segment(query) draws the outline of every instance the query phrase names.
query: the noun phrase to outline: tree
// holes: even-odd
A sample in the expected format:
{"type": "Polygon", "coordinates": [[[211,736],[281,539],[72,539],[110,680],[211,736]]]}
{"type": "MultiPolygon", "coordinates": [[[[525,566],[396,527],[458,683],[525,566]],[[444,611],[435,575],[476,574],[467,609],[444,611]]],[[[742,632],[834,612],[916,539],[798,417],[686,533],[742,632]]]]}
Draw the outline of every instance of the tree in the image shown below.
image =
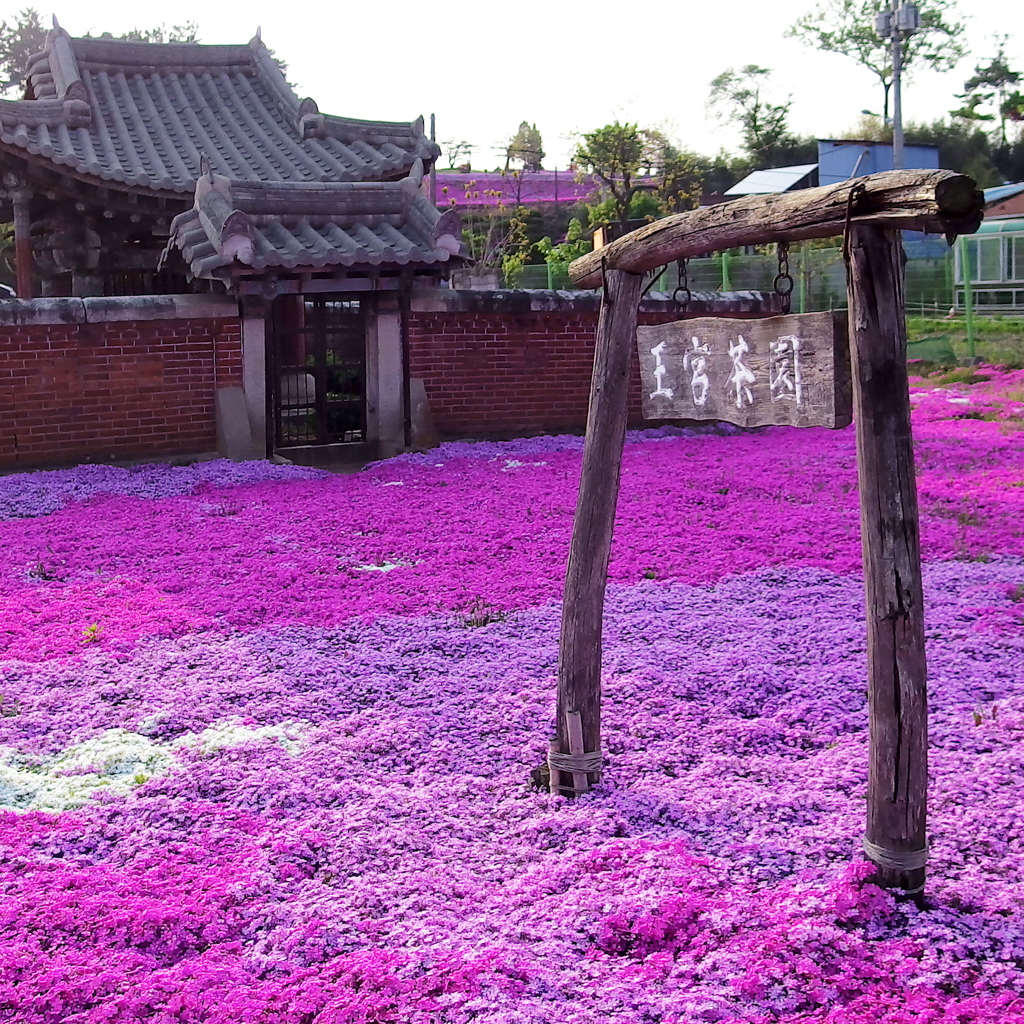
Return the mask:
{"type": "MultiPolygon", "coordinates": [[[[799,18],[787,31],[788,36],[796,38],[811,47],[848,56],[877,76],[884,90],[884,117],[889,117],[889,96],[892,83],[891,42],[879,37],[875,30],[875,20],[881,5],[878,0],[824,0],[816,8],[799,18]]],[[[903,40],[903,70],[907,77],[922,66],[938,71],[950,71],[966,53],[963,18],[956,9],[955,0],[917,0],[922,30],[903,40]]]]}
{"type": "Polygon", "coordinates": [[[518,132],[509,141],[506,148],[506,158],[505,169],[508,170],[511,161],[521,161],[523,171],[537,171],[542,170],[542,162],[546,154],[543,150],[542,137],[535,124],[524,121],[519,124],[518,132]]]}
{"type": "Polygon", "coordinates": [[[441,145],[447,155],[449,167],[460,171],[471,172],[473,144],[467,140],[453,140],[444,140],[441,145]],[[464,162],[460,163],[461,158],[465,158],[464,162]]]}
{"type": "Polygon", "coordinates": [[[953,112],[953,116],[960,117],[966,120],[999,120],[999,143],[1007,145],[1006,120],[1016,120],[1014,99],[1016,94],[1010,90],[1021,82],[1023,76],[1009,67],[1005,52],[1008,37],[1004,36],[997,39],[997,53],[986,63],[975,66],[975,74],[964,83],[964,92],[957,97],[964,100],[964,107],[953,112]],[[978,108],[991,103],[995,112],[986,114],[978,112],[978,108]]]}
{"type": "Polygon", "coordinates": [[[791,99],[781,103],[771,103],[765,94],[771,70],[755,65],[748,65],[737,70],[730,67],[711,82],[708,107],[725,120],[734,122],[741,129],[744,149],[756,165],[772,164],[781,148],[792,143],[793,139],[788,126],[789,111],[792,103],[791,99]]]}
{"type": "Polygon", "coordinates": [[[657,129],[644,129],[640,131],[645,143],[641,159],[641,168],[647,177],[655,180],[657,185],[656,195],[663,213],[675,213],[694,208],[698,205],[703,186],[703,175],[698,164],[698,157],[682,151],[671,142],[663,132],[657,129]]]}
{"type": "Polygon", "coordinates": [[[47,31],[42,22],[38,11],[33,8],[26,8],[18,14],[14,22],[0,21],[0,93],[14,93],[22,87],[24,80],[24,71],[29,57],[43,49],[47,31]]]}
{"type": "MultiPolygon", "coordinates": [[[[15,95],[23,89],[25,78],[24,73],[29,57],[45,48],[48,29],[43,23],[37,9],[27,8],[18,14],[14,22],[0,21],[0,94],[15,95]]],[[[162,25],[149,29],[135,28],[124,34],[113,38],[156,43],[197,41],[197,27],[194,23],[188,22],[181,25],[170,26],[162,25]]]]}
{"type": "Polygon", "coordinates": [[[939,166],[970,175],[983,188],[1001,183],[1004,176],[995,159],[990,134],[980,128],[978,124],[960,119],[950,119],[921,124],[911,123],[905,127],[905,138],[908,145],[933,145],[939,148],[939,166]]]}
{"type": "Polygon", "coordinates": [[[535,245],[536,250],[542,254],[546,263],[561,267],[565,267],[574,260],[592,250],[592,243],[583,237],[583,227],[579,218],[573,217],[569,221],[564,239],[555,245],[549,236],[542,237],[535,245]]]}
{"type": "Polygon", "coordinates": [[[590,224],[612,223],[622,232],[627,231],[631,219],[645,217],[649,219],[694,205],[699,197],[701,186],[699,171],[693,158],[674,147],[661,132],[616,121],[592,132],[584,133],[575,153],[575,161],[580,168],[593,174],[601,183],[606,194],[605,199],[590,210],[590,224]]]}
{"type": "Polygon", "coordinates": [[[648,187],[645,183],[637,183],[636,179],[640,174],[644,145],[643,135],[635,124],[622,124],[617,120],[610,124],[583,135],[575,154],[576,163],[593,174],[602,184],[612,200],[612,217],[624,232],[629,229],[630,207],[634,197],[648,187]]]}

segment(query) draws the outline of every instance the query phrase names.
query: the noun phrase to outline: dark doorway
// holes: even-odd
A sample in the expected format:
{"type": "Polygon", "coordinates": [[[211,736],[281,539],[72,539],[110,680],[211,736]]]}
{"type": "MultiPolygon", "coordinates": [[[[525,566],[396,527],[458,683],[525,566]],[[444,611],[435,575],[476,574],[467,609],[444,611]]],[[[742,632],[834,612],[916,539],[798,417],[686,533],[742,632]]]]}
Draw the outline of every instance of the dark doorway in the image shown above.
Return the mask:
{"type": "Polygon", "coordinates": [[[366,313],[360,298],[325,295],[321,296],[280,296],[273,304],[270,379],[273,392],[274,448],[284,448],[366,441],[366,313]]]}

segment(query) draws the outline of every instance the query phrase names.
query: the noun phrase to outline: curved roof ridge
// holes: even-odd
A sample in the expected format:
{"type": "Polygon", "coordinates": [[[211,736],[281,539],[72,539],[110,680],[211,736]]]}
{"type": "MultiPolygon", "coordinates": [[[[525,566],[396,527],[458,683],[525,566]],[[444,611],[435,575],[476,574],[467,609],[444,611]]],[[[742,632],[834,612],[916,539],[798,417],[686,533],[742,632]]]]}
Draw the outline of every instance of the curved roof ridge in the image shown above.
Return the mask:
{"type": "Polygon", "coordinates": [[[64,102],[74,100],[86,102],[88,97],[73,48],[71,36],[60,25],[54,16],[52,29],[47,32],[44,49],[28,58],[26,68],[26,102],[53,100],[64,102]]]}
{"type": "Polygon", "coordinates": [[[259,31],[247,44],[255,68],[265,87],[283,114],[297,124],[299,116],[300,102],[299,98],[276,62],[270,50],[263,42],[259,31]]]}
{"type": "Polygon", "coordinates": [[[116,66],[126,68],[148,68],[158,71],[165,68],[188,67],[251,66],[252,54],[247,44],[157,43],[87,36],[70,39],[71,47],[75,57],[82,65],[116,66]]]}
{"type": "Polygon", "coordinates": [[[49,55],[49,63],[57,99],[62,101],[71,100],[87,100],[87,94],[72,47],[71,38],[66,30],[62,29],[54,16],[53,27],[47,35],[46,49],[49,55]]]}

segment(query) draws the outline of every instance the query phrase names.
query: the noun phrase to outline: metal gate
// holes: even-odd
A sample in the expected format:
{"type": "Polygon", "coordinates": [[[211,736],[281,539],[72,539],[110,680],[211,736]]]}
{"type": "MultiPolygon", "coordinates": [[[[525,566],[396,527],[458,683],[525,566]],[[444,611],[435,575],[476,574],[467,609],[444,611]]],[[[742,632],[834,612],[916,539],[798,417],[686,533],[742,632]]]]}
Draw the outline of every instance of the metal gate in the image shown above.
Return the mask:
{"type": "Polygon", "coordinates": [[[271,377],[275,449],[366,441],[366,312],[359,298],[325,295],[321,296],[283,296],[275,300],[272,311],[271,377]]]}

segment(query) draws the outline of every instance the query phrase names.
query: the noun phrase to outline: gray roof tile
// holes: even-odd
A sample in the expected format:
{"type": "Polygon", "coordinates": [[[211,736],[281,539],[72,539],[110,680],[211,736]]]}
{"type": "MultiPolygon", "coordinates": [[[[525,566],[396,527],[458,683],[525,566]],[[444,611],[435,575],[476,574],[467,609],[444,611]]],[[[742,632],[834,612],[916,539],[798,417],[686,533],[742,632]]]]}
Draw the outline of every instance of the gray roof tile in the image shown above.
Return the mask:
{"type": "Polygon", "coordinates": [[[416,160],[434,160],[439,149],[423,135],[422,118],[410,124],[360,121],[321,114],[312,99],[299,101],[258,36],[247,45],[152,44],[103,39],[73,39],[57,26],[48,34],[46,50],[29,59],[26,100],[0,100],[0,146],[43,158],[100,181],[163,193],[192,194],[204,155],[215,172],[239,180],[275,180],[296,182],[397,180],[407,175],[416,160]]]}
{"type": "Polygon", "coordinates": [[[442,216],[422,192],[422,163],[416,162],[407,178],[397,182],[271,182],[230,180],[220,174],[203,174],[197,184],[194,207],[174,219],[165,257],[176,247],[195,277],[226,279],[276,268],[287,270],[392,266],[443,267],[451,261],[467,257],[460,241],[457,215],[449,211],[442,216]]]}

